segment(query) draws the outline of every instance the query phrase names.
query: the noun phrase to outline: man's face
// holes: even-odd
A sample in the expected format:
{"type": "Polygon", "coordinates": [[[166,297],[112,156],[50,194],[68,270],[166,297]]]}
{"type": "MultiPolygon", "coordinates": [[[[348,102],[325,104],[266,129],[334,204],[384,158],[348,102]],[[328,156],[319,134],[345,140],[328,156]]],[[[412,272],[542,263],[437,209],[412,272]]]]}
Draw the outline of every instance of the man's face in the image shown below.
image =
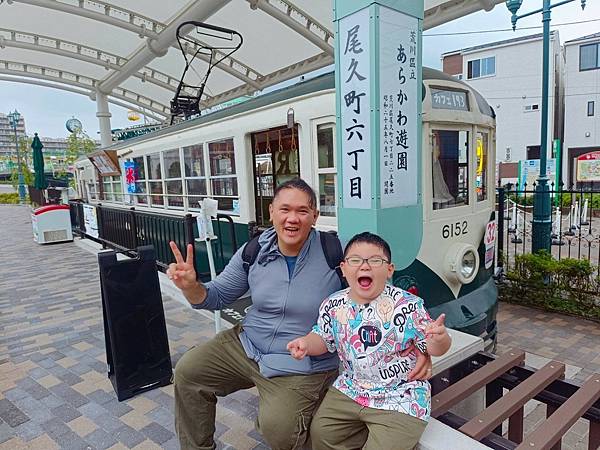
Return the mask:
{"type": "Polygon", "coordinates": [[[363,242],[359,242],[352,245],[348,251],[345,259],[340,265],[342,271],[351,289],[350,294],[351,298],[357,302],[362,303],[366,303],[371,301],[378,297],[383,291],[387,280],[393,275],[394,270],[394,266],[388,259],[381,248],[374,244],[363,242]],[[366,261],[372,259],[372,264],[366,261]]]}
{"type": "Polygon", "coordinates": [[[313,204],[311,208],[309,195],[298,189],[290,188],[281,190],[274,199],[272,203],[269,207],[270,217],[278,237],[278,241],[280,249],[286,256],[296,256],[301,249],[318,217],[318,212],[313,204]]]}

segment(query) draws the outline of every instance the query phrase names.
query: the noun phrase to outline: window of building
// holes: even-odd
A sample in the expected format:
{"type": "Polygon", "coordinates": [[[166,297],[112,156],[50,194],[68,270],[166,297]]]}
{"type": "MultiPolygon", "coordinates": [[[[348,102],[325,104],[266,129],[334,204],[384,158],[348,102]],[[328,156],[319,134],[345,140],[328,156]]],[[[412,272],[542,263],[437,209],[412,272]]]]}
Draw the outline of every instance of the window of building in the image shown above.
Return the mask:
{"type": "Polygon", "coordinates": [[[136,180],[135,183],[134,203],[144,205],[148,204],[147,191],[146,178],[147,180],[145,166],[144,157],[132,158],[135,165],[136,180]]]}
{"type": "Polygon", "coordinates": [[[452,130],[432,130],[432,165],[433,209],[439,209],[457,206],[467,205],[469,201],[468,189],[469,183],[469,132],[462,130],[458,131],[452,130]]]}
{"type": "Polygon", "coordinates": [[[476,148],[476,159],[477,163],[476,172],[476,187],[477,201],[483,201],[487,199],[488,188],[487,183],[488,172],[487,169],[488,162],[489,142],[488,133],[479,132],[477,133],[476,148]]]}
{"type": "Polygon", "coordinates": [[[103,200],[106,201],[121,202],[123,199],[123,190],[120,176],[106,176],[102,177],[103,189],[103,200]]]}
{"type": "Polygon", "coordinates": [[[161,170],[160,153],[157,152],[146,156],[147,169],[149,193],[150,193],[150,203],[152,206],[159,205],[164,205],[162,175],[161,170]]]}
{"type": "Polygon", "coordinates": [[[195,208],[199,208],[199,202],[207,196],[207,190],[206,175],[204,165],[204,159],[203,146],[201,144],[183,147],[186,187],[187,191],[188,207],[195,208]]]}
{"type": "Polygon", "coordinates": [[[597,69],[600,68],[600,43],[594,43],[580,46],[580,71],[597,69]]]}
{"type": "Polygon", "coordinates": [[[210,188],[211,189],[210,196],[219,202],[219,210],[237,212],[238,192],[233,139],[227,139],[219,141],[208,143],[209,174],[210,188]]]}
{"type": "Polygon", "coordinates": [[[482,77],[495,75],[495,56],[491,56],[493,57],[489,57],[468,61],[467,66],[467,78],[472,79],[482,77]]]}
{"type": "Polygon", "coordinates": [[[181,208],[184,206],[182,184],[181,165],[179,149],[171,149],[163,152],[163,159],[165,170],[165,182],[167,206],[181,208]]]}
{"type": "Polygon", "coordinates": [[[587,116],[594,116],[595,112],[595,102],[593,101],[588,101],[587,106],[587,116]]]}
{"type": "Polygon", "coordinates": [[[317,125],[318,174],[319,184],[319,208],[321,216],[336,216],[336,178],[334,134],[335,130],[335,124],[331,124],[317,125]]]}

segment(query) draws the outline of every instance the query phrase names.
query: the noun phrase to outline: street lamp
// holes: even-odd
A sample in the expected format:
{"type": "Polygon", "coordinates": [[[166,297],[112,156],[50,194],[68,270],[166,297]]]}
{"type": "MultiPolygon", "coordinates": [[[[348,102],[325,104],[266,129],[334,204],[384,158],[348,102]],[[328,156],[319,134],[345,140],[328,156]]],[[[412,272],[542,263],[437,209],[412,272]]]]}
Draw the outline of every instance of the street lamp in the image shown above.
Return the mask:
{"type": "Polygon", "coordinates": [[[20,203],[25,203],[25,190],[24,181],[18,142],[17,133],[17,127],[21,114],[16,110],[8,114],[9,121],[14,130],[15,140],[15,145],[17,157],[18,173],[18,191],[20,203]]]}
{"type": "MultiPolygon", "coordinates": [[[[513,30],[517,29],[516,24],[518,20],[541,12],[543,25],[543,55],[541,128],[540,163],[540,170],[534,195],[534,202],[532,228],[532,253],[544,249],[550,252],[551,246],[551,207],[547,173],[547,144],[548,124],[549,54],[551,9],[555,7],[575,1],[576,0],[562,0],[552,6],[551,0],[543,0],[543,7],[534,11],[520,15],[516,14],[524,0],[506,0],[506,6],[512,14],[511,21],[513,30]]],[[[586,0],[581,0],[581,8],[585,8],[586,0]]]]}

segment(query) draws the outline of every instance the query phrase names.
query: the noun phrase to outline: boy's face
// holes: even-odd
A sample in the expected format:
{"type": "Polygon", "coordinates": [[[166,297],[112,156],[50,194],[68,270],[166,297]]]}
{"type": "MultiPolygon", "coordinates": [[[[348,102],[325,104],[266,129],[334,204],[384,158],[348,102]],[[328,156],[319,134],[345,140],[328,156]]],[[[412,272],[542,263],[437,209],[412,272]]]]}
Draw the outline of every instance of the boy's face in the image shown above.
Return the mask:
{"type": "Polygon", "coordinates": [[[345,260],[339,265],[350,287],[350,295],[353,300],[360,303],[366,303],[371,301],[378,297],[383,291],[387,280],[393,275],[394,270],[394,266],[385,255],[383,249],[373,244],[361,242],[352,245],[348,251],[345,260]],[[372,259],[374,263],[384,261],[378,266],[375,264],[369,264],[367,259],[372,259]],[[355,265],[360,258],[362,260],[359,265],[355,265]]]}

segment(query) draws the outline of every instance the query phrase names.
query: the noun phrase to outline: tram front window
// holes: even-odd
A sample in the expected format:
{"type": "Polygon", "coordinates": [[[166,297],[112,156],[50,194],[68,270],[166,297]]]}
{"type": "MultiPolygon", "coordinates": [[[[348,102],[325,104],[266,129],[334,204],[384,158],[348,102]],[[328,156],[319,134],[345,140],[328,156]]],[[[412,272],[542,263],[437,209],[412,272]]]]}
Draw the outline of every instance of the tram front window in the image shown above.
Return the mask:
{"type": "Polygon", "coordinates": [[[467,205],[469,200],[468,190],[469,182],[468,156],[469,152],[469,131],[433,130],[432,135],[432,156],[433,210],[458,206],[467,205]]]}

